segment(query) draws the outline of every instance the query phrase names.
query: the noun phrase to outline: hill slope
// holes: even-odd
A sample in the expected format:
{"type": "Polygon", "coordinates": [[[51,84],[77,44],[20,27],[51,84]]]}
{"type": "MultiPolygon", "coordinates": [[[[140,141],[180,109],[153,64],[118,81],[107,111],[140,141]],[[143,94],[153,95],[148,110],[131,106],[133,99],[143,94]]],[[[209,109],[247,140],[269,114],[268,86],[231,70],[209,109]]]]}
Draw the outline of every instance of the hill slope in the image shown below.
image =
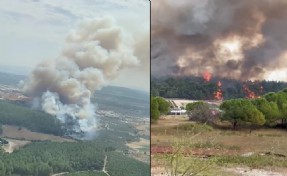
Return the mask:
{"type": "Polygon", "coordinates": [[[0,72],[0,84],[9,85],[16,86],[20,81],[25,79],[27,77],[22,75],[17,75],[11,74],[0,72]]]}

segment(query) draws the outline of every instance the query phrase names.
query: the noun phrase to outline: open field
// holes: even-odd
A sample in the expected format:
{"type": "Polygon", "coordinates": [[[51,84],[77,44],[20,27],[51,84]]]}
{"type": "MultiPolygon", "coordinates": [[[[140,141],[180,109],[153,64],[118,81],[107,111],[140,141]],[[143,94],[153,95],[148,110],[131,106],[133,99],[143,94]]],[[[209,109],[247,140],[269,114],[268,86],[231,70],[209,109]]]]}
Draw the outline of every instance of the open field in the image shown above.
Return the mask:
{"type": "MultiPolygon", "coordinates": [[[[206,175],[272,175],[286,175],[287,171],[285,168],[287,168],[287,139],[286,130],[278,129],[273,129],[263,128],[251,131],[247,129],[242,129],[235,131],[227,128],[229,124],[222,125],[223,128],[217,128],[188,121],[187,118],[170,116],[165,116],[159,120],[157,124],[152,124],[151,129],[151,152],[152,157],[153,175],[155,175],[166,172],[165,168],[167,161],[169,161],[171,154],[179,155],[181,158],[183,166],[187,163],[192,163],[194,164],[193,168],[200,170],[206,175]],[[215,170],[218,172],[215,174],[215,170]]],[[[184,166],[183,167],[178,170],[182,170],[184,166]]]]}
{"type": "Polygon", "coordinates": [[[43,141],[47,140],[55,142],[74,142],[74,140],[58,136],[57,136],[46,134],[35,132],[33,132],[25,128],[21,128],[16,126],[4,125],[3,126],[3,131],[1,135],[0,136],[6,140],[7,142],[8,140],[8,144],[3,145],[2,147],[6,152],[11,153],[15,150],[16,150],[32,142],[33,141],[43,141]]]}
{"type": "Polygon", "coordinates": [[[142,138],[140,138],[140,141],[130,142],[132,143],[127,143],[127,146],[131,147],[129,148],[138,149],[136,150],[143,148],[148,147],[150,143],[150,141],[142,138]]]}
{"type": "Polygon", "coordinates": [[[73,142],[74,140],[58,136],[51,135],[42,133],[34,132],[31,131],[25,128],[21,127],[7,125],[3,125],[3,132],[0,136],[6,138],[14,139],[31,141],[36,140],[42,140],[40,141],[48,140],[56,142],[73,142]]]}
{"type": "Polygon", "coordinates": [[[13,151],[18,149],[30,143],[31,143],[31,141],[23,140],[22,140],[9,139],[3,138],[9,143],[2,146],[2,148],[3,148],[5,152],[12,153],[13,151]]]}

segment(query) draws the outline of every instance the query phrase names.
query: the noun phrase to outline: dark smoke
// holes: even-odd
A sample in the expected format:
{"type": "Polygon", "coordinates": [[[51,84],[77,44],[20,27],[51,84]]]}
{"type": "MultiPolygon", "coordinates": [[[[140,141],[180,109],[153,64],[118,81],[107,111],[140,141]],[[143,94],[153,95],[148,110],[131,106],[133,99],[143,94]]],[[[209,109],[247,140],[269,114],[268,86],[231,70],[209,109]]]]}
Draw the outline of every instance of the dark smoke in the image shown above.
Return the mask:
{"type": "Polygon", "coordinates": [[[164,76],[169,75],[178,76],[201,75],[206,70],[212,72],[214,76],[227,77],[243,80],[254,79],[264,79],[271,71],[284,69],[287,65],[287,34],[287,0],[181,0],[177,1],[171,0],[157,0],[152,2],[151,40],[152,72],[152,76],[164,76]],[[225,44],[231,42],[232,46],[225,44]]]}

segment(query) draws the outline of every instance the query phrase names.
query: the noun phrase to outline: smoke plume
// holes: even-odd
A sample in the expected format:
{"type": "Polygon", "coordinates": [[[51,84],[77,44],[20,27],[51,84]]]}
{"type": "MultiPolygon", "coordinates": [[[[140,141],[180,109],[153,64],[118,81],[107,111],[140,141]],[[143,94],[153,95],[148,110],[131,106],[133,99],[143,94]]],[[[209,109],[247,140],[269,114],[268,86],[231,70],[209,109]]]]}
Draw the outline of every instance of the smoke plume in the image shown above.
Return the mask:
{"type": "Polygon", "coordinates": [[[151,38],[152,76],[159,76],[171,75],[176,76],[202,75],[206,71],[210,71],[214,76],[227,77],[241,80],[256,79],[265,79],[271,71],[285,69],[287,65],[287,37],[286,33],[287,29],[287,0],[181,0],[177,1],[169,0],[157,0],[152,2],[151,17],[151,38]]]}
{"type": "Polygon", "coordinates": [[[91,102],[90,99],[95,90],[97,90],[106,85],[108,81],[113,80],[121,70],[134,67],[139,66],[140,60],[135,56],[134,51],[135,44],[132,37],[123,29],[117,25],[112,17],[103,17],[97,19],[82,21],[76,30],[72,31],[66,38],[66,45],[62,52],[57,59],[43,62],[36,67],[24,84],[23,90],[26,94],[39,100],[42,108],[45,112],[56,116],[64,123],[69,120],[73,120],[77,121],[80,128],[79,130],[85,131],[95,127],[96,123],[95,118],[95,111],[94,106],[91,102]]]}

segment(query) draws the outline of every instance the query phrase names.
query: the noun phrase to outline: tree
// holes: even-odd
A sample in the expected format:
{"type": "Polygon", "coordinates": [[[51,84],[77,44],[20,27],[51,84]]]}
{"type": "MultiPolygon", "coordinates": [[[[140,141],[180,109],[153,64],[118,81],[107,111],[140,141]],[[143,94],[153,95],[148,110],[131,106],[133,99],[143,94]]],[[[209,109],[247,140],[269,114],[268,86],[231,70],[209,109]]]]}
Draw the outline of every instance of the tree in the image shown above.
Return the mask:
{"type": "Polygon", "coordinates": [[[286,125],[287,115],[287,95],[284,91],[286,90],[281,91],[283,92],[273,93],[275,92],[269,93],[264,95],[264,99],[265,97],[267,101],[270,102],[276,103],[277,106],[279,111],[278,119],[282,119],[282,125],[286,125]]]}
{"type": "Polygon", "coordinates": [[[199,102],[189,103],[186,105],[186,109],[187,111],[191,111],[197,108],[197,107],[204,106],[202,105],[207,104],[202,101],[197,101],[199,102]]]}
{"type": "Polygon", "coordinates": [[[200,101],[201,102],[196,102],[187,104],[186,107],[187,113],[189,117],[189,120],[197,121],[203,123],[209,123],[213,121],[214,117],[212,113],[212,111],[207,103],[200,101]]]}
{"type": "Polygon", "coordinates": [[[223,102],[220,106],[220,109],[224,111],[223,115],[221,116],[222,120],[227,120],[231,122],[234,130],[238,124],[239,123],[244,123],[262,125],[265,123],[265,118],[262,112],[259,111],[249,100],[245,99],[233,99],[231,100],[227,100],[223,102]]]}
{"type": "Polygon", "coordinates": [[[280,112],[276,103],[274,102],[269,102],[264,98],[258,98],[251,101],[253,105],[255,105],[258,110],[264,114],[266,122],[265,123],[269,125],[274,123],[279,117],[280,119],[280,112]]]}
{"type": "Polygon", "coordinates": [[[160,115],[160,113],[158,109],[159,108],[158,101],[155,99],[157,98],[151,97],[151,120],[153,121],[157,121],[160,115]]]}
{"type": "Polygon", "coordinates": [[[155,98],[158,103],[158,109],[161,115],[167,114],[169,112],[170,106],[169,102],[164,99],[165,98],[159,97],[157,97],[155,98]]]}

